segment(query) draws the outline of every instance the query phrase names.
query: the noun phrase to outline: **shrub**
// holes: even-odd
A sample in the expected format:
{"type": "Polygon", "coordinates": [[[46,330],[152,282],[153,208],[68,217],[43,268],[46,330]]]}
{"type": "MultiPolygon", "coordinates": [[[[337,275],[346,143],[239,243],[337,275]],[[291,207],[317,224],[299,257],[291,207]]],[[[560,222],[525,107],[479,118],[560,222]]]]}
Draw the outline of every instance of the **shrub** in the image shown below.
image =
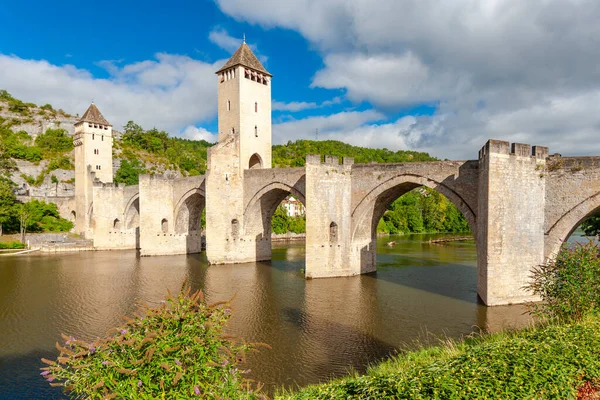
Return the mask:
{"type": "Polygon", "coordinates": [[[25,248],[25,244],[22,243],[17,241],[12,242],[4,243],[6,242],[0,242],[0,249],[21,249],[25,248]]]}
{"type": "Polygon", "coordinates": [[[160,306],[153,308],[143,303],[138,304],[138,316],[133,319],[123,317],[128,322],[123,326],[110,330],[105,338],[89,343],[63,335],[65,343],[64,347],[56,343],[60,354],[56,361],[41,359],[46,365],[41,374],[54,386],[62,386],[76,398],[123,398],[130,399],[153,398],[172,399],[195,398],[264,398],[243,377],[236,365],[245,359],[246,352],[253,349],[253,345],[235,342],[228,336],[223,334],[223,328],[230,315],[229,302],[224,302],[208,305],[200,291],[190,294],[189,288],[176,296],[169,295],[160,306]]]}
{"type": "Polygon", "coordinates": [[[598,312],[600,305],[600,257],[600,250],[597,244],[590,241],[586,245],[578,244],[571,248],[563,247],[554,261],[540,266],[534,269],[532,283],[527,287],[543,299],[542,303],[533,304],[532,312],[543,318],[563,320],[578,320],[587,314],[598,312]]]}
{"type": "Polygon", "coordinates": [[[62,153],[67,152],[72,150],[73,148],[72,138],[68,135],[66,130],[62,129],[48,129],[45,133],[36,137],[35,142],[36,145],[46,151],[54,153],[62,153]]]}

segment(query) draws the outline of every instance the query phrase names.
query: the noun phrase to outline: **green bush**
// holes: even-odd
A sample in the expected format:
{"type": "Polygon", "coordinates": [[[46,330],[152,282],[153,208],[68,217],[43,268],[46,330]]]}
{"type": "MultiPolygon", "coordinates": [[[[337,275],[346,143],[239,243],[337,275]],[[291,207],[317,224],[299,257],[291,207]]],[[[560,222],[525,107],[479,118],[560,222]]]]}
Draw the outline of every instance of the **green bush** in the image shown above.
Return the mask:
{"type": "Polygon", "coordinates": [[[35,141],[35,145],[46,151],[50,153],[62,153],[70,151],[73,149],[73,145],[72,138],[68,135],[66,130],[62,129],[48,129],[45,133],[36,137],[35,141]]]}
{"type": "Polygon", "coordinates": [[[226,301],[208,305],[200,291],[190,294],[190,288],[176,296],[169,296],[160,306],[153,308],[143,303],[138,306],[138,316],[133,319],[124,317],[127,322],[124,326],[110,330],[105,338],[90,343],[63,335],[65,342],[64,347],[56,343],[60,354],[56,361],[41,359],[47,366],[42,368],[42,376],[54,386],[61,386],[75,398],[174,399],[202,398],[213,399],[265,398],[243,377],[243,373],[238,367],[238,363],[245,360],[245,354],[257,346],[233,341],[231,337],[223,333],[223,328],[230,315],[229,305],[226,301]]]}
{"type": "Polygon", "coordinates": [[[144,168],[142,163],[138,160],[133,158],[134,159],[128,160],[126,159],[122,160],[119,168],[116,172],[114,180],[115,183],[123,183],[126,185],[137,185],[139,182],[139,175],[147,173],[146,169],[144,168]]]}
{"type": "Polygon", "coordinates": [[[532,305],[534,313],[543,318],[563,320],[578,320],[590,313],[597,314],[600,309],[600,248],[590,240],[586,245],[578,244],[571,248],[564,246],[559,253],[554,261],[537,267],[533,270],[532,283],[527,286],[533,293],[540,296],[543,301],[532,305]]]}
{"type": "Polygon", "coordinates": [[[0,242],[0,249],[22,249],[26,247],[23,243],[16,241],[12,242],[4,243],[6,242],[0,242]]]}

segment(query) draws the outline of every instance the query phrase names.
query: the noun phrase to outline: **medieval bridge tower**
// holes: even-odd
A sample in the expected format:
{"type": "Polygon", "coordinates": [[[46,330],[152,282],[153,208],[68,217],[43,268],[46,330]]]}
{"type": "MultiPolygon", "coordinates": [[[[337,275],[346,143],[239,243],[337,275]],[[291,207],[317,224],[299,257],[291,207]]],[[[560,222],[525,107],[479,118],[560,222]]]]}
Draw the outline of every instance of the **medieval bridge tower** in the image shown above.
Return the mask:
{"type": "Polygon", "coordinates": [[[211,263],[223,263],[253,261],[270,258],[270,235],[248,236],[248,231],[244,217],[244,177],[248,170],[271,169],[271,128],[271,75],[264,67],[245,42],[244,42],[222,68],[217,71],[218,97],[218,143],[208,150],[208,170],[206,182],[206,200],[207,214],[206,227],[207,243],[207,257],[211,263]],[[257,242],[264,242],[264,249],[268,254],[260,255],[261,251],[257,249],[257,242]]]}
{"type": "Polygon", "coordinates": [[[97,179],[105,183],[113,183],[112,147],[113,143],[112,126],[103,116],[94,103],[92,103],[76,124],[73,139],[75,158],[75,232],[91,238],[93,229],[93,220],[90,218],[93,212],[93,183],[97,179]]]}

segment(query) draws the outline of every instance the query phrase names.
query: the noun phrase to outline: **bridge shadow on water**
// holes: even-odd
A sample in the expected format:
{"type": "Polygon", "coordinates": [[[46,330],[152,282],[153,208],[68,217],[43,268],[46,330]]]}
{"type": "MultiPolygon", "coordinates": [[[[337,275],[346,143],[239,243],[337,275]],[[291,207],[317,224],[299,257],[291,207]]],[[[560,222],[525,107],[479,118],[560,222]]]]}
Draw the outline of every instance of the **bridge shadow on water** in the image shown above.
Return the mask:
{"type": "Polygon", "coordinates": [[[477,290],[477,269],[473,266],[462,264],[446,264],[444,265],[416,266],[378,266],[378,271],[366,275],[373,278],[408,287],[451,298],[472,303],[481,303],[478,297],[477,290]]]}
{"type": "MultiPolygon", "coordinates": [[[[281,310],[283,319],[288,323],[292,324],[300,330],[304,339],[303,347],[314,354],[302,356],[309,364],[302,367],[309,368],[315,376],[327,377],[323,380],[344,376],[351,371],[356,371],[360,373],[365,373],[368,366],[378,363],[391,356],[398,353],[398,349],[394,346],[385,342],[370,334],[352,326],[333,321],[329,318],[323,318],[313,313],[309,314],[301,308],[287,307],[281,310]]],[[[289,383],[285,386],[294,388],[299,385],[289,383]]]]}

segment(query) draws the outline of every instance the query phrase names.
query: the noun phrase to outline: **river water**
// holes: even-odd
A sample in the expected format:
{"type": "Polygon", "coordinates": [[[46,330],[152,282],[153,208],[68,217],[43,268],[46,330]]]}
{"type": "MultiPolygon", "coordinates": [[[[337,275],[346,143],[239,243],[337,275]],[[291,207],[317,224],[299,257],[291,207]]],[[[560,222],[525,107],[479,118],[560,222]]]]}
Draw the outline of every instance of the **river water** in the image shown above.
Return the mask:
{"type": "Polygon", "coordinates": [[[401,350],[421,343],[434,343],[444,337],[456,338],[481,329],[493,331],[509,327],[520,327],[530,322],[523,306],[486,307],[478,303],[476,291],[476,254],[474,241],[458,241],[439,245],[426,242],[437,235],[408,235],[378,239],[377,273],[357,277],[303,280],[304,244],[274,245],[272,262],[208,267],[204,254],[140,258],[135,251],[0,257],[0,399],[39,399],[64,398],[60,391],[50,387],[39,375],[40,357],[55,358],[57,353],[53,346],[63,332],[85,340],[101,336],[110,328],[122,324],[119,315],[132,313],[136,299],[157,303],[168,290],[177,291],[187,276],[194,288],[202,288],[209,301],[227,300],[236,294],[228,331],[248,341],[263,342],[273,346],[249,357],[248,364],[252,377],[266,384],[270,393],[277,387],[310,384],[345,374],[352,368],[363,372],[365,367],[401,350]],[[398,243],[393,247],[385,245],[390,239],[398,243]]]}

